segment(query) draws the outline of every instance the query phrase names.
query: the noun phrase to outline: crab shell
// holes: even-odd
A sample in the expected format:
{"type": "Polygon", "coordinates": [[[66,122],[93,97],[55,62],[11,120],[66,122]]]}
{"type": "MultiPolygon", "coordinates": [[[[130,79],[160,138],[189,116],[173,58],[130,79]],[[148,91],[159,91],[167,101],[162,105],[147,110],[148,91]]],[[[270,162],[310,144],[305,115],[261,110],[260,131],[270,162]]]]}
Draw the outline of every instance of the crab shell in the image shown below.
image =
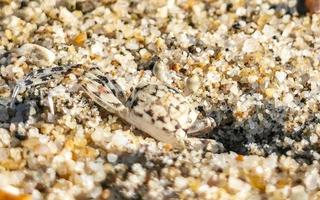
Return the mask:
{"type": "Polygon", "coordinates": [[[147,133],[151,136],[160,141],[174,145],[184,146],[184,141],[186,137],[186,130],[192,126],[197,119],[198,113],[190,104],[185,97],[176,90],[164,84],[140,84],[133,92],[127,101],[126,105],[129,110],[126,120],[137,128],[147,133]]]}

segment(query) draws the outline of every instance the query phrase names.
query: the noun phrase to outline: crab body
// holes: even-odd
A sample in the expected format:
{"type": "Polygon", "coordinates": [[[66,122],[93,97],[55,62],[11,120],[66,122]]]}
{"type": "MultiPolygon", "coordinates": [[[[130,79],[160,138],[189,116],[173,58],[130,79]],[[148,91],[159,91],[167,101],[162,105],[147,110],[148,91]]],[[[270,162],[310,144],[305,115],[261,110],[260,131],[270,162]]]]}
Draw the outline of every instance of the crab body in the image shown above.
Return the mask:
{"type": "MultiPolygon", "coordinates": [[[[193,134],[205,133],[212,129],[215,125],[214,120],[210,118],[198,119],[198,112],[179,91],[163,83],[142,83],[135,87],[131,95],[126,99],[121,87],[117,84],[116,80],[109,76],[104,74],[97,68],[92,68],[78,76],[80,85],[87,95],[91,98],[98,104],[109,112],[117,115],[124,120],[138,129],[148,134],[158,140],[166,143],[170,143],[176,147],[183,147],[188,134],[195,135],[193,134]]],[[[49,69],[36,71],[26,76],[26,78],[17,85],[13,93],[11,105],[12,105],[21,87],[36,85],[56,78],[56,77],[70,73],[75,69],[79,68],[80,65],[65,67],[54,67],[49,69]]]]}
{"type": "Polygon", "coordinates": [[[134,91],[127,103],[129,111],[129,115],[126,120],[129,121],[141,130],[148,133],[153,137],[161,141],[169,142],[175,145],[181,145],[186,136],[185,131],[191,127],[197,119],[198,114],[194,108],[187,102],[185,97],[181,95],[178,91],[164,84],[140,84],[134,91]]]}

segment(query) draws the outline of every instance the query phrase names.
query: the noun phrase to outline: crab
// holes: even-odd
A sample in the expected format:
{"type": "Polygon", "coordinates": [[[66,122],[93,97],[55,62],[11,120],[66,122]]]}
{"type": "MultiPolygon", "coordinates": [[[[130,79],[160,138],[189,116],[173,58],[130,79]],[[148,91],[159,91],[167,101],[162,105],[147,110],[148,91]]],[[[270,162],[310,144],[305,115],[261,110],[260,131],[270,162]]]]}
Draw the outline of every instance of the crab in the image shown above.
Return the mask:
{"type": "Polygon", "coordinates": [[[213,118],[207,117],[199,118],[199,113],[195,107],[190,104],[185,96],[180,92],[174,88],[162,82],[156,83],[141,83],[136,87],[128,98],[126,98],[123,91],[117,81],[110,76],[103,73],[99,68],[94,67],[82,73],[78,73],[82,65],[74,65],[70,66],[61,66],[37,70],[30,73],[16,85],[13,91],[11,105],[13,108],[16,97],[19,92],[20,88],[33,86],[44,83],[70,73],[75,73],[79,79],[79,83],[81,87],[92,100],[112,114],[116,115],[134,127],[146,133],[152,137],[162,142],[167,143],[179,148],[185,146],[185,142],[190,140],[195,137],[207,133],[215,127],[215,122],[213,118]]]}

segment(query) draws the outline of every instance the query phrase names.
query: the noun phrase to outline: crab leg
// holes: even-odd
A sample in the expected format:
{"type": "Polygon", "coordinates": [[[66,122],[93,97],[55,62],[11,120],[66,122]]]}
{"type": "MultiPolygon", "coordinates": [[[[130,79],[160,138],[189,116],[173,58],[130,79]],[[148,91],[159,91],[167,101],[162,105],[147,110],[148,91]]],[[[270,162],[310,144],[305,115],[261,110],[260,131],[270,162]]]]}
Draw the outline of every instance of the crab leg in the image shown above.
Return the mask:
{"type": "Polygon", "coordinates": [[[64,67],[60,66],[44,69],[40,69],[32,72],[27,75],[26,77],[20,84],[25,87],[27,86],[31,86],[40,84],[59,77],[62,75],[64,75],[69,74],[72,70],[73,69],[78,68],[82,65],[69,65],[71,66],[66,66],[64,67]]]}
{"type": "Polygon", "coordinates": [[[124,104],[126,100],[125,96],[122,89],[115,79],[114,79],[110,76],[107,74],[103,74],[103,72],[98,68],[92,68],[85,76],[94,76],[97,78],[94,80],[97,80],[106,87],[110,89],[113,94],[124,104]]]}
{"type": "Polygon", "coordinates": [[[210,117],[207,117],[207,118],[196,120],[192,126],[187,130],[187,135],[190,137],[195,137],[207,134],[208,133],[214,128],[216,127],[216,123],[214,119],[210,117]]]}
{"type": "Polygon", "coordinates": [[[18,82],[13,91],[10,106],[12,108],[15,102],[16,97],[18,94],[20,89],[25,87],[29,87],[41,84],[60,77],[63,75],[69,74],[74,68],[77,68],[81,65],[73,65],[71,66],[63,67],[59,66],[46,69],[40,69],[32,72],[27,75],[23,80],[18,82]]]}
{"type": "Polygon", "coordinates": [[[116,97],[114,93],[116,91],[112,91],[110,87],[111,83],[110,79],[108,77],[101,75],[97,75],[91,72],[91,70],[85,74],[85,76],[81,82],[81,86],[84,91],[98,104],[108,111],[115,114],[119,114],[121,116],[119,117],[124,117],[125,111],[127,114],[127,109],[120,100],[116,97]]]}
{"type": "Polygon", "coordinates": [[[215,140],[211,139],[205,139],[193,137],[185,139],[186,148],[188,149],[195,150],[200,150],[210,151],[214,153],[221,153],[225,151],[224,146],[220,143],[215,140]]]}

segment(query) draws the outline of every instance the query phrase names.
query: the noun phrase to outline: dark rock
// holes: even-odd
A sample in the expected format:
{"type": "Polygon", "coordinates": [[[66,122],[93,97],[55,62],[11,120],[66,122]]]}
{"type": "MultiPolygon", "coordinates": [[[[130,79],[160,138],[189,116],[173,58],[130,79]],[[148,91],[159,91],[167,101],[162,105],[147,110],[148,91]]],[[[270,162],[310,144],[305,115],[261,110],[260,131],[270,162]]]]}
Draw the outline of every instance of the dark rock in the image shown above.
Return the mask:
{"type": "Polygon", "coordinates": [[[19,132],[19,131],[15,133],[15,138],[16,138],[21,141],[24,140],[26,140],[28,138],[26,134],[27,133],[21,132],[19,132]]]}
{"type": "Polygon", "coordinates": [[[85,1],[81,2],[77,2],[76,4],[76,8],[77,10],[81,10],[83,13],[87,13],[93,11],[95,8],[95,4],[91,1],[85,1]]]}
{"type": "Polygon", "coordinates": [[[15,107],[15,112],[14,116],[11,120],[12,123],[26,122],[27,121],[33,116],[37,114],[40,110],[39,106],[38,106],[36,101],[32,100],[19,104],[15,107]],[[35,113],[34,111],[35,109],[35,113]]]}
{"type": "Polygon", "coordinates": [[[0,104],[0,122],[7,122],[9,118],[9,114],[8,111],[7,106],[3,105],[0,104]]]}

